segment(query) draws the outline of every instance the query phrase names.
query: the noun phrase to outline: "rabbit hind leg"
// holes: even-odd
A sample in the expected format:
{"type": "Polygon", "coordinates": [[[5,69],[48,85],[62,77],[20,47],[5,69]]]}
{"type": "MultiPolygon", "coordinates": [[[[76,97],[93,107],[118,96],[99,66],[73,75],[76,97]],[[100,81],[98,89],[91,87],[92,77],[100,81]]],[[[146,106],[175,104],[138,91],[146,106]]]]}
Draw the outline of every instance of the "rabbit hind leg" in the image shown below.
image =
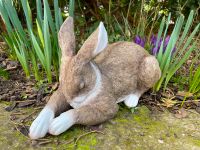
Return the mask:
{"type": "Polygon", "coordinates": [[[125,97],[124,102],[125,105],[130,108],[135,107],[137,106],[139,99],[141,95],[139,92],[136,92],[136,93],[128,95],[125,97]]]}

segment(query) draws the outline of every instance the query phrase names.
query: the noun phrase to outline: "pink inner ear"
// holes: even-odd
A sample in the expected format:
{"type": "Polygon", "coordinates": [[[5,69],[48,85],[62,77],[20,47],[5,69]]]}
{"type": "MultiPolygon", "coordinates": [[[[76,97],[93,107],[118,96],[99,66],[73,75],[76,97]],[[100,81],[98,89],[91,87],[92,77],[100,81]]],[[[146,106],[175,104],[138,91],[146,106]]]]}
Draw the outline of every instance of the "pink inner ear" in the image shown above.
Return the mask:
{"type": "Polygon", "coordinates": [[[96,56],[97,55],[105,49],[108,44],[108,39],[107,32],[104,26],[103,22],[100,22],[98,29],[99,27],[98,40],[98,41],[95,49],[93,53],[93,56],[96,56]]]}

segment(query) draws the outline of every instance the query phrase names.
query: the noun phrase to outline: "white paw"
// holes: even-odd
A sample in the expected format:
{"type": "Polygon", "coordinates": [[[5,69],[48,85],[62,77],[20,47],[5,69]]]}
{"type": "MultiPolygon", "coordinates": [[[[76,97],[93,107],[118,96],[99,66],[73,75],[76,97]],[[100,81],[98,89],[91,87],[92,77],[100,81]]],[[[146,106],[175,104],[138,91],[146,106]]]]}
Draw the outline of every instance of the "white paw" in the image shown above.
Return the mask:
{"type": "Polygon", "coordinates": [[[50,122],[51,122],[54,117],[54,113],[50,108],[46,107],[40,112],[40,114],[38,116],[33,122],[29,130],[29,135],[31,139],[36,139],[44,137],[48,131],[50,122]]]}
{"type": "Polygon", "coordinates": [[[68,111],[63,113],[59,116],[54,119],[53,120],[50,125],[49,129],[49,133],[53,135],[58,135],[62,133],[68,129],[73,125],[75,124],[75,120],[74,115],[72,110],[70,110],[68,111]]]}
{"type": "Polygon", "coordinates": [[[134,94],[130,94],[124,101],[125,105],[131,108],[132,107],[136,107],[138,103],[139,99],[139,96],[138,96],[134,94]]]}

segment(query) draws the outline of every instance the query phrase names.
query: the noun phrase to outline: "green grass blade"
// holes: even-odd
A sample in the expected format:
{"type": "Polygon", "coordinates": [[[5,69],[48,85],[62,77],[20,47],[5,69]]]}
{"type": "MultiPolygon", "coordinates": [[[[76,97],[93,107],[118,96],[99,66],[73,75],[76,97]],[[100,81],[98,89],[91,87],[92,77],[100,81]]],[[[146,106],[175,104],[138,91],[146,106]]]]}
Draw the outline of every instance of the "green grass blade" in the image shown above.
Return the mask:
{"type": "Polygon", "coordinates": [[[44,47],[44,41],[42,29],[39,24],[37,18],[36,20],[36,24],[39,38],[41,42],[43,49],[44,47]]]}
{"type": "Polygon", "coordinates": [[[47,0],[43,0],[44,4],[44,12],[48,13],[47,14],[47,19],[52,32],[50,33],[52,33],[55,40],[57,39],[57,36],[54,21],[53,23],[53,18],[52,17],[50,8],[47,0]]]}
{"type": "Polygon", "coordinates": [[[47,77],[49,82],[51,82],[52,78],[51,80],[52,77],[51,76],[51,58],[52,56],[51,43],[49,31],[48,15],[48,8],[47,10],[45,5],[44,7],[44,46],[45,44],[44,50],[46,65],[47,77]]]}
{"type": "Polygon", "coordinates": [[[22,65],[23,70],[24,70],[27,77],[29,78],[30,76],[29,68],[28,66],[28,62],[27,58],[28,58],[26,54],[25,49],[23,42],[20,38],[20,36],[16,31],[16,37],[14,37],[16,42],[17,42],[17,45],[13,45],[15,51],[18,59],[19,60],[21,65],[22,65]]]}
{"type": "Polygon", "coordinates": [[[37,19],[40,26],[42,26],[42,22],[43,18],[42,19],[43,14],[42,9],[42,5],[41,0],[37,0],[36,2],[37,14],[37,19]]]}
{"type": "Polygon", "coordinates": [[[187,39],[187,40],[183,47],[179,53],[179,56],[175,58],[174,57],[174,61],[172,65],[172,69],[176,64],[180,63],[179,62],[182,58],[182,54],[184,54],[184,53],[188,47],[191,43],[193,39],[193,38],[196,34],[198,31],[200,27],[200,22],[195,28],[188,38],[187,39]]]}
{"type": "MultiPolygon", "coordinates": [[[[160,25],[157,38],[156,47],[157,48],[158,48],[158,44],[161,38],[161,34],[162,35],[165,24],[165,17],[163,17],[160,25]]],[[[157,59],[158,59],[159,63],[161,62],[162,52],[163,51],[159,51],[157,59]]]]}
{"type": "Polygon", "coordinates": [[[116,22],[118,27],[123,35],[126,36],[124,32],[122,27],[115,16],[114,17],[114,18],[116,22]]]}
{"type": "Polygon", "coordinates": [[[0,13],[5,23],[7,31],[8,31],[8,35],[9,34],[12,32],[12,28],[8,15],[6,10],[4,6],[4,2],[5,4],[4,0],[1,0],[0,3],[0,13]]]}
{"type": "Polygon", "coordinates": [[[58,13],[59,17],[59,25],[60,27],[63,23],[62,13],[60,7],[59,10],[59,15],[58,13]]]}
{"type": "Polygon", "coordinates": [[[193,77],[192,83],[190,87],[190,91],[193,92],[194,92],[197,87],[198,86],[200,82],[199,77],[200,79],[200,66],[199,66],[196,71],[193,77]]]}
{"type": "Polygon", "coordinates": [[[2,77],[7,80],[8,78],[9,80],[9,73],[2,68],[0,66],[0,77],[2,77]]]}
{"type": "Polygon", "coordinates": [[[194,66],[194,62],[193,62],[190,67],[189,70],[189,85],[191,85],[193,80],[193,76],[194,66]]]}
{"type": "Polygon", "coordinates": [[[190,13],[185,26],[183,33],[177,47],[177,49],[179,49],[183,42],[186,36],[189,32],[189,30],[193,21],[194,12],[193,9],[190,13]]]}
{"type": "Polygon", "coordinates": [[[74,10],[75,4],[75,0],[70,0],[69,3],[69,16],[74,17],[74,10]]]}
{"type": "Polygon", "coordinates": [[[194,63],[198,61],[200,54],[199,54],[197,55],[196,55],[194,59],[193,59],[189,69],[190,72],[189,77],[189,86],[191,87],[192,84],[194,80],[193,79],[194,65],[195,67],[194,63]]]}
{"type": "Polygon", "coordinates": [[[24,13],[26,18],[26,22],[28,27],[28,30],[32,30],[32,15],[30,11],[30,7],[28,1],[22,0],[21,1],[24,13]]]}
{"type": "Polygon", "coordinates": [[[168,44],[162,59],[161,68],[163,68],[165,64],[166,60],[167,62],[168,57],[171,57],[171,55],[173,48],[174,48],[179,36],[183,23],[184,19],[184,17],[182,14],[177,21],[177,22],[171,36],[168,44]]]}
{"type": "Polygon", "coordinates": [[[168,28],[171,18],[171,13],[169,13],[166,25],[165,30],[163,37],[163,40],[161,46],[157,55],[157,59],[161,62],[163,54],[163,50],[165,39],[167,32],[168,28]]]}
{"type": "Polygon", "coordinates": [[[30,52],[30,56],[33,68],[33,70],[36,81],[40,81],[40,77],[38,68],[38,64],[34,53],[31,51],[30,52]]]}
{"type": "Polygon", "coordinates": [[[59,19],[59,13],[58,0],[54,0],[54,4],[55,18],[56,29],[58,32],[60,28],[59,19]]]}
{"type": "Polygon", "coordinates": [[[24,41],[27,41],[25,32],[24,31],[21,23],[18,17],[16,10],[13,6],[11,0],[6,0],[5,5],[6,11],[7,11],[9,16],[12,23],[15,28],[15,31],[16,29],[19,33],[21,37],[21,39],[22,37],[24,41]]]}
{"type": "Polygon", "coordinates": [[[33,35],[32,31],[30,36],[31,36],[32,43],[36,53],[43,67],[46,68],[45,57],[42,51],[42,50],[39,45],[36,39],[34,33],[33,35]]]}
{"type": "Polygon", "coordinates": [[[183,64],[189,57],[192,51],[194,50],[195,46],[196,43],[194,42],[192,46],[186,53],[176,66],[170,68],[169,71],[168,75],[167,75],[165,83],[165,87],[166,87],[168,83],[171,78],[175,73],[183,64]]]}

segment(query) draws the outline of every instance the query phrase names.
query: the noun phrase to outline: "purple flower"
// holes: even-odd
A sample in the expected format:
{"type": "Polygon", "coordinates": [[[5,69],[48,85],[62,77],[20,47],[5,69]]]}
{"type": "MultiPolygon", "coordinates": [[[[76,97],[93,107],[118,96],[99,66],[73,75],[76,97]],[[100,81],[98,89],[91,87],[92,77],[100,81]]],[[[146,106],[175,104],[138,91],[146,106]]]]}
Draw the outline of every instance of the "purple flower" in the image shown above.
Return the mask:
{"type": "MultiPolygon", "coordinates": [[[[164,39],[163,40],[162,36],[159,40],[159,42],[158,39],[157,35],[152,35],[150,39],[151,51],[153,55],[155,55],[159,52],[161,45],[163,41],[164,40],[163,47],[163,53],[164,53],[169,43],[170,39],[170,35],[166,35],[168,36],[164,39]],[[157,41],[158,41],[157,47],[156,46],[157,41]]],[[[146,43],[145,38],[141,38],[141,37],[137,35],[134,39],[134,42],[139,45],[143,47],[144,47],[146,43]]],[[[173,54],[176,50],[176,48],[175,46],[172,50],[172,56],[173,54]]]]}
{"type": "Polygon", "coordinates": [[[143,47],[145,46],[145,39],[144,39],[137,35],[134,40],[135,43],[143,47]]]}
{"type": "Polygon", "coordinates": [[[165,39],[163,50],[164,53],[166,49],[170,39],[170,38],[169,34],[165,39]]]}
{"type": "Polygon", "coordinates": [[[135,43],[138,44],[141,42],[141,38],[137,35],[134,40],[135,43]]]}
{"type": "Polygon", "coordinates": [[[169,34],[165,39],[165,46],[167,46],[169,42],[170,38],[169,34]]]}
{"type": "Polygon", "coordinates": [[[150,41],[151,45],[157,46],[156,45],[157,37],[154,35],[152,35],[150,41]]]}
{"type": "MultiPolygon", "coordinates": [[[[158,43],[157,49],[156,47],[156,43],[158,39],[157,36],[153,35],[152,35],[150,40],[151,46],[152,44],[152,49],[151,50],[153,55],[156,55],[158,52],[163,41],[163,38],[161,37],[158,43]]],[[[169,34],[165,39],[163,45],[163,53],[164,53],[166,49],[168,44],[169,44],[170,36],[169,34]]],[[[172,55],[176,50],[175,46],[172,51],[172,55]]]]}
{"type": "Polygon", "coordinates": [[[152,50],[152,54],[155,55],[158,53],[159,48],[153,47],[152,50]]]}
{"type": "Polygon", "coordinates": [[[150,41],[151,46],[152,44],[152,54],[155,55],[157,54],[159,50],[162,43],[162,38],[159,39],[161,40],[159,40],[157,48],[156,49],[156,44],[158,40],[157,36],[153,35],[152,34],[150,41]]]}
{"type": "MultiPolygon", "coordinates": [[[[170,39],[170,35],[168,35],[165,39],[163,51],[164,53],[166,49],[170,39]]],[[[175,46],[172,50],[172,54],[176,51],[176,47],[175,46]]]]}

